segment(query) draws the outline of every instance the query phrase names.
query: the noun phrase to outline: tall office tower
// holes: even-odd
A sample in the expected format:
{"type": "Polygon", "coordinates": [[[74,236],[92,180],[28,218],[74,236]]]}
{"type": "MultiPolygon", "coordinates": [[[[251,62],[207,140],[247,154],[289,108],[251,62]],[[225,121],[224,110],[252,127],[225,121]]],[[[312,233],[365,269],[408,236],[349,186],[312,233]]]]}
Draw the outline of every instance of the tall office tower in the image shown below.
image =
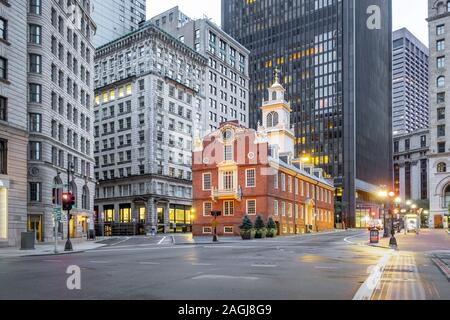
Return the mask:
{"type": "Polygon", "coordinates": [[[207,117],[207,128],[209,132],[216,130],[222,122],[237,120],[244,126],[248,126],[249,102],[249,96],[248,92],[249,84],[248,63],[249,51],[226,33],[209,19],[205,18],[196,20],[192,20],[180,11],[177,6],[151,19],[153,23],[173,35],[196,51],[208,58],[208,68],[206,81],[207,117]]]}
{"type": "Polygon", "coordinates": [[[92,16],[97,26],[97,31],[94,37],[94,46],[98,47],[107,43],[128,33],[138,29],[139,23],[146,20],[146,0],[91,0],[92,6],[92,16]]]}
{"type": "Polygon", "coordinates": [[[380,209],[376,197],[380,185],[392,185],[392,78],[392,9],[391,0],[304,0],[300,1],[278,0],[244,1],[237,0],[222,0],[222,22],[224,30],[251,51],[250,58],[250,125],[255,127],[261,116],[256,107],[264,97],[264,89],[269,86],[275,69],[280,69],[283,75],[283,82],[293,106],[293,124],[297,138],[296,151],[300,157],[311,160],[315,165],[323,168],[327,175],[334,178],[338,199],[343,205],[343,217],[349,227],[363,227],[365,219],[372,212],[380,209]]]}
{"type": "Polygon", "coordinates": [[[64,212],[60,232],[65,230],[69,224],[71,237],[83,237],[92,227],[93,199],[95,191],[94,175],[92,170],[94,161],[92,149],[94,138],[92,127],[94,113],[91,101],[94,96],[92,77],[94,48],[91,41],[96,27],[90,16],[89,2],[79,0],[59,1],[55,0],[49,1],[28,0],[28,44],[27,48],[29,60],[27,86],[28,111],[30,123],[28,161],[28,223],[30,230],[35,231],[38,240],[49,241],[54,237],[53,228],[54,224],[53,213],[55,208],[61,208],[62,192],[70,188],[76,199],[76,208],[68,222],[64,212]],[[72,173],[68,180],[68,167],[72,173]]]}
{"type": "Polygon", "coordinates": [[[95,145],[96,177],[99,182],[96,197],[96,224],[98,233],[106,235],[125,235],[142,234],[156,226],[160,232],[188,231],[191,227],[192,185],[191,155],[194,137],[203,136],[205,125],[205,76],[207,59],[177,39],[150,23],[146,23],[134,32],[98,48],[95,59],[95,145]]]}
{"type": "Polygon", "coordinates": [[[431,138],[429,162],[430,188],[430,221],[429,226],[437,228],[441,228],[448,224],[447,217],[450,204],[450,109],[448,105],[450,93],[450,76],[449,72],[450,68],[450,47],[448,44],[450,41],[450,1],[444,1],[428,0],[429,15],[430,65],[429,71],[430,79],[429,91],[430,109],[430,130],[431,138]]]}
{"type": "Polygon", "coordinates": [[[429,52],[428,48],[407,29],[403,28],[394,32],[393,37],[393,135],[402,135],[409,134],[420,129],[428,128],[429,121],[428,82],[428,58],[429,52]]]}
{"type": "MultiPolygon", "coordinates": [[[[14,246],[20,243],[20,233],[26,231],[27,193],[27,152],[28,136],[27,129],[28,125],[26,116],[27,112],[26,90],[27,76],[27,56],[26,52],[27,40],[26,1],[17,1],[5,3],[3,0],[0,4],[0,246],[14,246]]],[[[34,125],[36,116],[30,113],[30,129],[34,125]]]]}

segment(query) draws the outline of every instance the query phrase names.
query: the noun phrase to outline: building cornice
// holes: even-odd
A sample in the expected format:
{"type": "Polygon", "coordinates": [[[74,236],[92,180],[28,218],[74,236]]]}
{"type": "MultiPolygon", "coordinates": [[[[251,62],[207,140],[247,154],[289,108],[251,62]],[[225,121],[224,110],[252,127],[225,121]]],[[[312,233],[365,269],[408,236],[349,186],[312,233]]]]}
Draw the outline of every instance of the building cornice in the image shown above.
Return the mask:
{"type": "Polygon", "coordinates": [[[152,24],[153,23],[148,23],[137,30],[127,34],[96,49],[95,60],[97,60],[127,48],[129,48],[139,41],[154,37],[155,37],[163,42],[171,45],[199,63],[207,66],[207,58],[192,49],[168,33],[152,24]]]}

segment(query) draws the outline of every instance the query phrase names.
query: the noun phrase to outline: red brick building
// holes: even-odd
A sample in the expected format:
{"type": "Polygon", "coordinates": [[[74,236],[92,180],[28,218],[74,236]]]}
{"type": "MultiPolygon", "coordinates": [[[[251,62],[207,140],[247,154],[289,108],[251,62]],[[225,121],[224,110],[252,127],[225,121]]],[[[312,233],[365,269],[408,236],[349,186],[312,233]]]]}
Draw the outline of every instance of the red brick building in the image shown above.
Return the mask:
{"type": "Polygon", "coordinates": [[[222,123],[220,128],[203,139],[196,142],[193,155],[193,207],[195,216],[193,224],[193,236],[204,236],[213,234],[213,229],[211,211],[220,211],[221,215],[218,219],[217,231],[219,235],[235,236],[240,234],[239,226],[244,215],[249,215],[253,221],[260,214],[266,222],[271,216],[276,223],[280,235],[322,231],[334,229],[334,187],[322,177],[322,170],[306,164],[294,157],[294,133],[290,125],[291,106],[284,99],[285,89],[276,81],[269,91],[269,101],[264,102],[262,107],[263,123],[257,130],[249,129],[240,125],[237,121],[222,123]]]}

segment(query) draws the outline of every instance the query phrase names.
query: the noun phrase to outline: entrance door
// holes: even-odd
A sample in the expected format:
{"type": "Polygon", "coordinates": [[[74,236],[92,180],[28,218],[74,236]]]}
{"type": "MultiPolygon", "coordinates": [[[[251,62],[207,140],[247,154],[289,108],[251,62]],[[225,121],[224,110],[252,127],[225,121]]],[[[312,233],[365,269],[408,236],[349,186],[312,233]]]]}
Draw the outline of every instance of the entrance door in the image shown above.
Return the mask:
{"type": "Polygon", "coordinates": [[[443,217],[441,215],[438,215],[434,216],[434,224],[436,229],[440,229],[443,228],[443,217]]]}
{"type": "Polygon", "coordinates": [[[35,232],[35,237],[36,241],[41,242],[42,240],[42,216],[40,215],[28,215],[28,232],[35,232]]]}

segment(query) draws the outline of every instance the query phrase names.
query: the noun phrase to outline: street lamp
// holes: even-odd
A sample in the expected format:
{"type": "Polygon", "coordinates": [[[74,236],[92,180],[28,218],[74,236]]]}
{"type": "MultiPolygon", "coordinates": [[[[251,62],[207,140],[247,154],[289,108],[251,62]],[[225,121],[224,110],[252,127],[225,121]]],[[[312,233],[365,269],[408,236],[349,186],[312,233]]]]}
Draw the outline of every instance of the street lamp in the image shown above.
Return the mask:
{"type": "Polygon", "coordinates": [[[397,247],[397,241],[395,237],[394,222],[394,212],[392,208],[394,203],[398,204],[400,203],[395,201],[400,198],[396,198],[396,194],[393,192],[389,192],[389,198],[390,196],[389,203],[389,209],[391,221],[391,232],[390,247],[397,247]]]}
{"type": "Polygon", "coordinates": [[[388,191],[385,190],[386,186],[381,186],[381,190],[378,192],[378,196],[382,199],[383,199],[383,220],[384,232],[383,237],[387,239],[388,235],[386,224],[386,205],[385,201],[388,197],[389,195],[388,191]]]}

